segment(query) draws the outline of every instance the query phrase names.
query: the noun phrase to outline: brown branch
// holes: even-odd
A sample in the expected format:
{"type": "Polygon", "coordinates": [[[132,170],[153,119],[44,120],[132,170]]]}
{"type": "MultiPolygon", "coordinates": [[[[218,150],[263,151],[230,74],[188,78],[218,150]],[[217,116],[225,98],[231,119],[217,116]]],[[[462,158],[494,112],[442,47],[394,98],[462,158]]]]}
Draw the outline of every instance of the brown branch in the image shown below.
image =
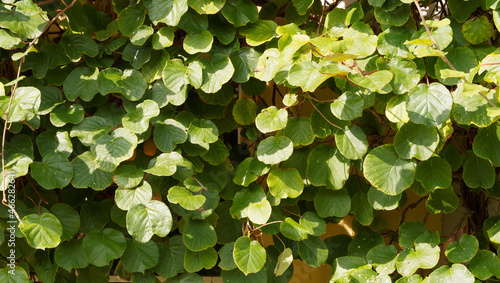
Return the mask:
{"type": "MultiPolygon", "coordinates": [[[[442,51],[439,46],[437,42],[434,38],[426,22],[420,6],[419,4],[419,0],[414,0],[415,6],[416,6],[422,21],[422,23],[424,26],[430,38],[433,42],[437,50],[442,51]]],[[[457,71],[456,69],[451,63],[445,55],[443,54],[441,57],[446,64],[453,70],[457,71]]]]}

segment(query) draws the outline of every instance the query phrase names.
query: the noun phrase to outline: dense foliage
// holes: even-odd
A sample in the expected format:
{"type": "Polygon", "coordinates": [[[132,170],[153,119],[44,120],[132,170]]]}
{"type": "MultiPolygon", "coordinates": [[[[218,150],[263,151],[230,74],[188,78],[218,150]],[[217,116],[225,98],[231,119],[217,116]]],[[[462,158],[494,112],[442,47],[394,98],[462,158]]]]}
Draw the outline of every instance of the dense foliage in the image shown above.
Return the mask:
{"type": "Polygon", "coordinates": [[[110,273],[139,282],[157,282],[156,276],[168,278],[167,282],[202,282],[201,275],[220,275],[225,282],[289,282],[293,273],[292,259],[300,259],[310,266],[333,265],[332,282],[468,282],[500,277],[500,215],[489,215],[488,203],[500,196],[497,174],[500,163],[500,88],[500,53],[497,49],[500,25],[500,0],[360,0],[340,9],[341,1],[297,0],[226,0],[62,1],[2,0],[0,4],[0,114],[4,128],[2,145],[3,203],[0,209],[0,282],[107,282],[110,273]],[[465,213],[449,236],[427,230],[425,214],[420,221],[404,222],[404,213],[423,201],[429,214],[450,213],[460,206],[465,213]],[[336,223],[352,214],[356,236],[338,235],[323,239],[327,223],[336,223]],[[398,231],[389,230],[379,211],[401,210],[406,204],[398,231]],[[262,233],[273,236],[274,245],[264,247],[262,233]],[[420,197],[416,203],[407,203],[409,193],[420,197]],[[244,137],[244,143],[238,144],[237,135],[244,137]]]}

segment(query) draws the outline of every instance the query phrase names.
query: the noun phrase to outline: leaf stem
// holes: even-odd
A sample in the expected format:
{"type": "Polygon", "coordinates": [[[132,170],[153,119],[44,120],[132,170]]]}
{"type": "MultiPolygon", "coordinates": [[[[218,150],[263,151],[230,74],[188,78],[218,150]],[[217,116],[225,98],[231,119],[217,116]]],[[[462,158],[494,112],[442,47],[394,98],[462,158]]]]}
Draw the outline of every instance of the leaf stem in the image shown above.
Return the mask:
{"type": "Polygon", "coordinates": [[[257,228],[252,229],[254,230],[258,230],[263,227],[270,225],[280,223],[284,221],[280,220],[279,221],[275,221],[269,222],[257,227],[257,228]]]}
{"type": "Polygon", "coordinates": [[[339,126],[334,124],[327,119],[317,108],[313,103],[311,100],[311,99],[308,95],[308,98],[311,104],[316,111],[331,125],[343,131],[344,131],[344,129],[340,127],[339,126]]]}

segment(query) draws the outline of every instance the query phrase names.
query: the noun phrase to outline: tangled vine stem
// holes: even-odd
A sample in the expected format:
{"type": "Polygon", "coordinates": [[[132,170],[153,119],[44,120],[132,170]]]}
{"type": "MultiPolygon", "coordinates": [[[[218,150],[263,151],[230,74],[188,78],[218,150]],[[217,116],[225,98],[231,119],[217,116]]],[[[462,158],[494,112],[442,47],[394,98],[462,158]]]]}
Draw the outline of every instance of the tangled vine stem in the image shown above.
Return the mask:
{"type": "MultiPolygon", "coordinates": [[[[9,116],[13,99],[17,88],[21,72],[22,67],[26,53],[19,59],[19,65],[17,71],[16,78],[15,82],[11,88],[11,94],[8,105],[5,115],[4,128],[3,126],[2,139],[1,157],[2,165],[2,187],[3,189],[2,204],[12,209],[8,203],[6,199],[5,184],[6,177],[5,164],[5,147],[6,133],[8,128],[9,120],[9,116]]],[[[30,42],[26,50],[30,50],[31,48],[38,40],[50,27],[57,19],[77,2],[77,0],[73,0],[70,4],[68,4],[65,8],[58,12],[58,14],[49,21],[42,32],[30,42]]]]}

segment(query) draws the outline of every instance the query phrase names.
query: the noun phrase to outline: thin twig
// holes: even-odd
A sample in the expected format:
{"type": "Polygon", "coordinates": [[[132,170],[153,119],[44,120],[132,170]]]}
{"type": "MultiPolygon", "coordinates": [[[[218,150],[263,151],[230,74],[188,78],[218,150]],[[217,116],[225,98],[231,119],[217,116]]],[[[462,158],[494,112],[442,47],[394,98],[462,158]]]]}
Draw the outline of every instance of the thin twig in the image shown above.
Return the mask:
{"type": "Polygon", "coordinates": [[[345,130],[339,126],[334,124],[327,119],[317,108],[313,103],[311,100],[311,99],[308,95],[308,98],[311,104],[316,111],[331,125],[343,131],[345,130]]]}
{"type": "Polygon", "coordinates": [[[323,4],[321,15],[319,20],[317,30],[316,37],[318,37],[321,25],[323,20],[325,9],[326,9],[327,1],[325,0],[323,4]]]}

